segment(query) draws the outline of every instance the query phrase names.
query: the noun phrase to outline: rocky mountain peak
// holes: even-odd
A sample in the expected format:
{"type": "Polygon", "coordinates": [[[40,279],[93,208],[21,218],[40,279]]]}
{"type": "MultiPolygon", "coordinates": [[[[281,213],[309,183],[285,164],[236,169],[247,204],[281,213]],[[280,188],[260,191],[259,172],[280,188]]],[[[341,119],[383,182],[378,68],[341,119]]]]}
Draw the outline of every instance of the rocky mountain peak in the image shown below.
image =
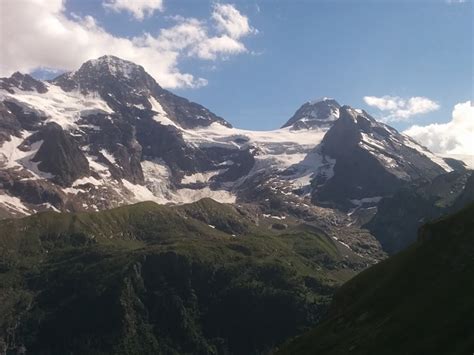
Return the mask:
{"type": "Polygon", "coordinates": [[[143,67],[129,61],[110,55],[106,55],[99,58],[90,60],[84,63],[77,71],[63,74],[52,81],[53,84],[60,86],[63,90],[68,92],[76,90],[85,95],[98,93],[112,110],[124,117],[128,116],[132,119],[143,114],[144,110],[152,110],[164,120],[169,120],[185,128],[194,128],[200,126],[207,126],[215,122],[231,128],[229,123],[200,105],[178,96],[162,88],[151,75],[147,73],[143,67]]]}
{"type": "Polygon", "coordinates": [[[324,97],[315,100],[309,101],[302,105],[295,113],[282,127],[291,127],[296,130],[303,129],[307,129],[330,126],[333,122],[339,118],[339,112],[340,104],[335,99],[324,97]]]}
{"type": "Polygon", "coordinates": [[[98,74],[101,76],[112,76],[117,78],[130,79],[136,79],[141,76],[146,75],[146,73],[143,67],[132,62],[110,55],[106,55],[86,62],[73,74],[77,76],[92,74],[98,74]]]}
{"type": "Polygon", "coordinates": [[[52,81],[64,90],[69,91],[76,89],[85,93],[95,91],[99,92],[121,90],[128,88],[127,92],[152,92],[157,88],[162,89],[151,76],[145,71],[143,67],[129,61],[110,55],[106,55],[95,59],[90,60],[82,64],[78,70],[73,72],[63,74],[52,81]]]}
{"type": "Polygon", "coordinates": [[[435,156],[425,148],[414,142],[393,128],[379,122],[365,111],[347,106],[342,106],[339,111],[340,115],[325,135],[322,141],[322,153],[335,159],[334,176],[327,184],[313,195],[314,201],[324,201],[331,200],[348,207],[348,200],[352,205],[365,201],[377,199],[392,194],[401,187],[413,181],[422,180],[430,180],[442,174],[453,170],[445,161],[435,156]]]}
{"type": "Polygon", "coordinates": [[[0,78],[0,89],[3,89],[12,94],[14,93],[14,88],[26,91],[35,91],[39,93],[47,93],[47,88],[45,84],[40,81],[33,78],[32,76],[18,72],[14,72],[9,78],[0,78]]]}
{"type": "Polygon", "coordinates": [[[308,104],[313,105],[324,103],[327,104],[338,104],[336,100],[334,98],[326,97],[320,97],[315,99],[314,99],[307,102],[308,104]]]}

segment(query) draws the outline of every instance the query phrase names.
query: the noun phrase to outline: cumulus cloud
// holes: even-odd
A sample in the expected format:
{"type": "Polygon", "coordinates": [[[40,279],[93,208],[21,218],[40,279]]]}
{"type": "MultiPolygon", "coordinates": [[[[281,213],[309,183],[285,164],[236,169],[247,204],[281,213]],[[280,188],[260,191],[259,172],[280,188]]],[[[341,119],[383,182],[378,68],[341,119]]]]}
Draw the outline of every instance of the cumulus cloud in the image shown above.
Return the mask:
{"type": "Polygon", "coordinates": [[[124,11],[128,12],[132,14],[134,18],[140,21],[147,17],[151,16],[155,11],[163,11],[163,0],[108,0],[103,3],[103,6],[116,12],[120,12],[124,11]]]}
{"type": "Polygon", "coordinates": [[[106,54],[114,55],[141,64],[163,86],[168,88],[187,87],[198,87],[206,84],[207,80],[179,70],[179,61],[184,58],[193,58],[203,60],[214,60],[249,51],[241,40],[255,31],[250,26],[247,18],[231,5],[221,4],[214,5],[209,20],[200,20],[192,18],[175,17],[175,22],[169,28],[163,28],[154,36],[148,33],[132,38],[120,37],[106,31],[90,16],[80,17],[76,15],[67,16],[63,0],[4,0],[2,3],[0,41],[2,45],[2,60],[0,60],[0,76],[7,76],[15,71],[30,72],[39,68],[70,70],[76,69],[85,61],[106,54]]]}
{"type": "Polygon", "coordinates": [[[247,52],[245,45],[241,42],[241,38],[255,32],[248,24],[248,19],[237,11],[232,5],[225,5],[219,4],[214,6],[212,16],[214,22],[211,27],[215,28],[217,33],[214,35],[209,35],[209,26],[206,22],[193,18],[175,17],[176,25],[166,29],[162,29],[157,37],[146,34],[133,40],[137,44],[154,48],[159,51],[178,51],[183,55],[190,57],[195,57],[205,60],[214,60],[220,57],[227,58],[231,55],[247,52]],[[228,16],[225,18],[227,22],[227,27],[222,27],[221,19],[216,20],[217,14],[221,14],[223,8],[227,9],[230,6],[234,11],[225,10],[228,16]],[[241,19],[245,17],[245,22],[241,19]]]}
{"type": "Polygon", "coordinates": [[[421,126],[415,125],[403,132],[410,136],[433,152],[443,155],[450,156],[465,156],[470,157],[471,163],[474,158],[474,108],[470,100],[466,102],[457,104],[454,108],[451,121],[440,125],[436,123],[425,126],[421,126]]]}
{"type": "Polygon", "coordinates": [[[234,39],[238,39],[251,33],[257,32],[249,24],[247,17],[242,15],[233,5],[227,4],[215,4],[213,13],[212,17],[216,23],[219,30],[223,33],[234,39]]]}
{"type": "Polygon", "coordinates": [[[413,97],[406,99],[395,96],[385,96],[381,97],[369,96],[365,96],[363,99],[367,105],[374,107],[382,111],[385,116],[383,118],[387,121],[404,121],[408,120],[415,115],[431,112],[439,109],[439,104],[426,97],[413,97]]]}

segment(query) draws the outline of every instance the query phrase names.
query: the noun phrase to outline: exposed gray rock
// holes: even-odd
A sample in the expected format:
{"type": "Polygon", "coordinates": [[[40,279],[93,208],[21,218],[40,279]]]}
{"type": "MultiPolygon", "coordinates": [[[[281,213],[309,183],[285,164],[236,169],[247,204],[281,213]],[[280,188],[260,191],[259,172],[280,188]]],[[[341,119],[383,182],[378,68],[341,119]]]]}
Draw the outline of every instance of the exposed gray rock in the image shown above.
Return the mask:
{"type": "Polygon", "coordinates": [[[325,135],[322,144],[322,153],[336,159],[333,176],[324,185],[313,190],[313,201],[317,203],[327,203],[345,208],[351,207],[350,200],[390,195],[401,188],[407,182],[421,179],[428,181],[445,172],[443,168],[418,151],[404,144],[408,138],[403,136],[394,129],[378,122],[364,111],[359,112],[347,106],[343,106],[340,110],[340,117],[325,135]]]}
{"type": "Polygon", "coordinates": [[[9,78],[0,78],[0,88],[6,90],[11,93],[14,93],[14,88],[17,88],[21,90],[31,91],[35,91],[39,93],[44,93],[48,91],[46,85],[42,82],[33,78],[29,75],[16,72],[9,78]]]}
{"type": "Polygon", "coordinates": [[[41,131],[31,137],[29,141],[31,143],[41,140],[43,141],[38,151],[31,161],[35,162],[39,162],[38,167],[41,171],[51,173],[54,177],[54,181],[61,186],[69,186],[77,179],[89,175],[89,165],[87,159],[71,135],[63,130],[60,126],[54,123],[50,123],[44,127],[41,131]]]}
{"type": "Polygon", "coordinates": [[[380,242],[385,251],[391,254],[395,253],[405,248],[416,240],[418,228],[427,222],[442,216],[459,210],[474,200],[474,173],[465,171],[465,172],[454,171],[450,173],[438,176],[431,181],[418,181],[399,190],[393,196],[382,199],[378,207],[377,215],[369,222],[365,226],[380,242]]]}

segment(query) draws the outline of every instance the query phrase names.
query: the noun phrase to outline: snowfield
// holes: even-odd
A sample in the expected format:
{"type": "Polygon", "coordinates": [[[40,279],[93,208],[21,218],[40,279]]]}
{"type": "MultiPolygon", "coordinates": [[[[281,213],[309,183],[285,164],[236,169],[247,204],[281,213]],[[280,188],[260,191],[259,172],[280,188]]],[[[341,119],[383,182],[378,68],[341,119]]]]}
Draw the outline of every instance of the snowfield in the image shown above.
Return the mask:
{"type": "Polygon", "coordinates": [[[79,128],[76,123],[81,117],[98,112],[108,114],[113,112],[103,99],[96,93],[84,95],[77,90],[69,92],[64,91],[58,86],[45,82],[48,91],[42,94],[35,91],[31,91],[15,90],[14,95],[0,89],[0,101],[6,100],[14,102],[30,111],[37,112],[42,116],[46,118],[46,122],[55,122],[65,129],[74,130],[78,130],[79,128]]]}

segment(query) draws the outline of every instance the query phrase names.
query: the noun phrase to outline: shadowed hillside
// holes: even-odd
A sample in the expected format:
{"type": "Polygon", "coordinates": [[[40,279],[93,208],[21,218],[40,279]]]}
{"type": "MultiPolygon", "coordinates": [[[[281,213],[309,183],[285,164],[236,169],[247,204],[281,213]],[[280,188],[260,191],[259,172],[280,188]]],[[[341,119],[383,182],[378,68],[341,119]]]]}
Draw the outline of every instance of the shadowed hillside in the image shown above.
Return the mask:
{"type": "Polygon", "coordinates": [[[310,332],[294,340],[281,349],[280,354],[471,354],[474,348],[474,285],[472,281],[474,277],[474,203],[455,214],[423,226],[420,231],[418,242],[408,249],[370,268],[348,282],[336,293],[328,319],[310,332]]]}

